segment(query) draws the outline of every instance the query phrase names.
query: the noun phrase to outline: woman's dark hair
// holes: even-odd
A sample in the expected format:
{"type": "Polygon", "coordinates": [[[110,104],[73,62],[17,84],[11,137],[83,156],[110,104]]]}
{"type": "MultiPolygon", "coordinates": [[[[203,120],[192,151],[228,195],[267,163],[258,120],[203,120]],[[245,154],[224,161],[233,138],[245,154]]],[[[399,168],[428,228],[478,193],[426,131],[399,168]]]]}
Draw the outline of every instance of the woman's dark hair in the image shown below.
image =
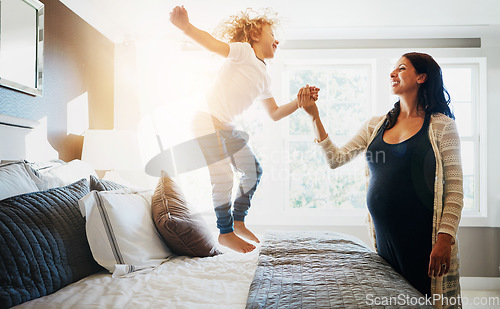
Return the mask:
{"type": "MultiPolygon", "coordinates": [[[[411,62],[417,74],[426,74],[427,78],[424,83],[420,84],[417,96],[418,104],[418,108],[425,111],[426,117],[429,117],[433,114],[438,113],[442,113],[451,118],[456,119],[449,106],[450,102],[450,96],[443,84],[441,68],[431,56],[423,53],[411,52],[412,53],[407,53],[402,56],[411,62]]],[[[387,129],[394,127],[400,112],[400,101],[395,103],[393,108],[387,113],[388,122],[387,129]]]]}

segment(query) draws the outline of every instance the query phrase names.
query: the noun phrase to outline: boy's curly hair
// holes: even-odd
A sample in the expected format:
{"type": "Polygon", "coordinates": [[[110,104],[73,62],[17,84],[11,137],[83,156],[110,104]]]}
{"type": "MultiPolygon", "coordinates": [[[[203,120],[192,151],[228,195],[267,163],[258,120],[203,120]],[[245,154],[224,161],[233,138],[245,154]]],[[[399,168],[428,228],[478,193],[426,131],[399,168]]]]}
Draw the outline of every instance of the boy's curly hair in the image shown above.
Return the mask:
{"type": "Polygon", "coordinates": [[[218,27],[214,31],[214,35],[224,41],[229,43],[238,42],[249,42],[253,47],[254,40],[252,36],[260,35],[263,25],[270,25],[273,29],[278,25],[279,21],[275,12],[268,8],[256,11],[248,7],[247,9],[229,17],[221,22],[218,27]]]}

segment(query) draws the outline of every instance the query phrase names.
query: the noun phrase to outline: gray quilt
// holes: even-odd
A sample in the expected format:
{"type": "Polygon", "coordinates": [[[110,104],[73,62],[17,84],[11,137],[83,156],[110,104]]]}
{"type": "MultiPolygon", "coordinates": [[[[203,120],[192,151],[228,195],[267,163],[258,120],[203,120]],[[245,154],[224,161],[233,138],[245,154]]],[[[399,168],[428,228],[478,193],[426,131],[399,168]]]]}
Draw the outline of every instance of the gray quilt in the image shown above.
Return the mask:
{"type": "Polygon", "coordinates": [[[330,232],[300,232],[268,231],[261,249],[258,266],[250,288],[246,308],[407,308],[412,307],[425,308],[425,298],[378,255],[356,238],[345,234],[330,232]]]}

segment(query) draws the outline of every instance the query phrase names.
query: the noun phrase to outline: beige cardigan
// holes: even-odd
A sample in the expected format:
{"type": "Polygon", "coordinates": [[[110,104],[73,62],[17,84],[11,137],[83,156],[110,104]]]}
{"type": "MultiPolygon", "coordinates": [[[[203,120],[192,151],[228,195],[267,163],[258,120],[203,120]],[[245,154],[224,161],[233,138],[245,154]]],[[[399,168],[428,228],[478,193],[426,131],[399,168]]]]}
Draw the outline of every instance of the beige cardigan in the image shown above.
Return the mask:
{"type": "MultiPolygon", "coordinates": [[[[436,159],[436,175],[434,189],[434,206],[432,240],[432,246],[436,243],[438,233],[447,233],[453,237],[450,267],[449,272],[444,276],[431,279],[431,291],[437,301],[433,304],[438,308],[460,308],[457,304],[460,297],[458,247],[456,236],[463,206],[463,180],[460,150],[460,141],[455,123],[452,119],[442,114],[436,114],[431,116],[429,128],[429,137],[436,159]],[[456,305],[447,307],[447,302],[456,305]]],[[[343,165],[359,155],[365,152],[386,119],[386,115],[374,117],[367,121],[353,138],[342,147],[335,146],[329,138],[318,142],[331,169],[333,169],[343,165]]],[[[368,220],[372,239],[376,248],[375,232],[370,214],[368,220]]],[[[367,166],[366,172],[368,184],[369,171],[367,166]]]]}

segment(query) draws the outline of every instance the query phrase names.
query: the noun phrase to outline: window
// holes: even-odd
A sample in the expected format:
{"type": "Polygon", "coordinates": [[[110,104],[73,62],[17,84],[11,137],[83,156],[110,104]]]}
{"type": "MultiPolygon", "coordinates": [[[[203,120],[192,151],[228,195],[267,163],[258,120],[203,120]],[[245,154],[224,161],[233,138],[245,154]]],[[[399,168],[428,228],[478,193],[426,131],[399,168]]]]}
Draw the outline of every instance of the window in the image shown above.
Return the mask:
{"type": "Polygon", "coordinates": [[[464,210],[474,210],[474,188],[476,187],[475,180],[475,169],[475,164],[477,156],[475,149],[478,148],[476,145],[478,141],[477,137],[478,135],[474,127],[475,119],[474,115],[476,110],[473,107],[478,103],[472,98],[475,92],[472,74],[477,75],[477,67],[469,65],[446,65],[442,67],[444,81],[452,99],[452,103],[451,107],[456,117],[456,123],[459,130],[462,152],[462,164],[464,180],[463,186],[464,188],[464,210]]]}
{"type": "MultiPolygon", "coordinates": [[[[289,207],[300,209],[309,208],[332,209],[365,209],[366,180],[364,174],[364,162],[363,158],[358,158],[353,162],[332,172],[325,168],[325,163],[321,154],[311,142],[311,127],[309,116],[303,112],[291,114],[287,138],[289,159],[288,164],[289,173],[288,182],[288,192],[289,207]]],[[[344,64],[340,65],[316,66],[287,66],[285,71],[287,75],[289,100],[294,99],[297,90],[308,82],[320,88],[321,98],[319,102],[321,115],[326,129],[333,141],[340,145],[344,143],[358,131],[359,125],[365,121],[369,116],[371,108],[370,104],[371,64],[344,64]]]]}
{"type": "Polygon", "coordinates": [[[459,61],[445,60],[442,66],[443,77],[445,85],[450,94],[452,102],[451,106],[452,110],[455,115],[461,143],[462,157],[462,165],[464,180],[464,207],[463,211],[464,215],[485,215],[486,208],[480,205],[487,205],[483,202],[486,198],[486,194],[480,184],[483,183],[486,188],[485,172],[486,168],[486,162],[484,156],[485,149],[484,145],[485,135],[485,126],[484,119],[486,115],[484,111],[484,104],[481,100],[483,91],[481,90],[480,85],[485,84],[484,77],[480,72],[484,73],[485,64],[483,59],[459,59],[459,61]]]}

